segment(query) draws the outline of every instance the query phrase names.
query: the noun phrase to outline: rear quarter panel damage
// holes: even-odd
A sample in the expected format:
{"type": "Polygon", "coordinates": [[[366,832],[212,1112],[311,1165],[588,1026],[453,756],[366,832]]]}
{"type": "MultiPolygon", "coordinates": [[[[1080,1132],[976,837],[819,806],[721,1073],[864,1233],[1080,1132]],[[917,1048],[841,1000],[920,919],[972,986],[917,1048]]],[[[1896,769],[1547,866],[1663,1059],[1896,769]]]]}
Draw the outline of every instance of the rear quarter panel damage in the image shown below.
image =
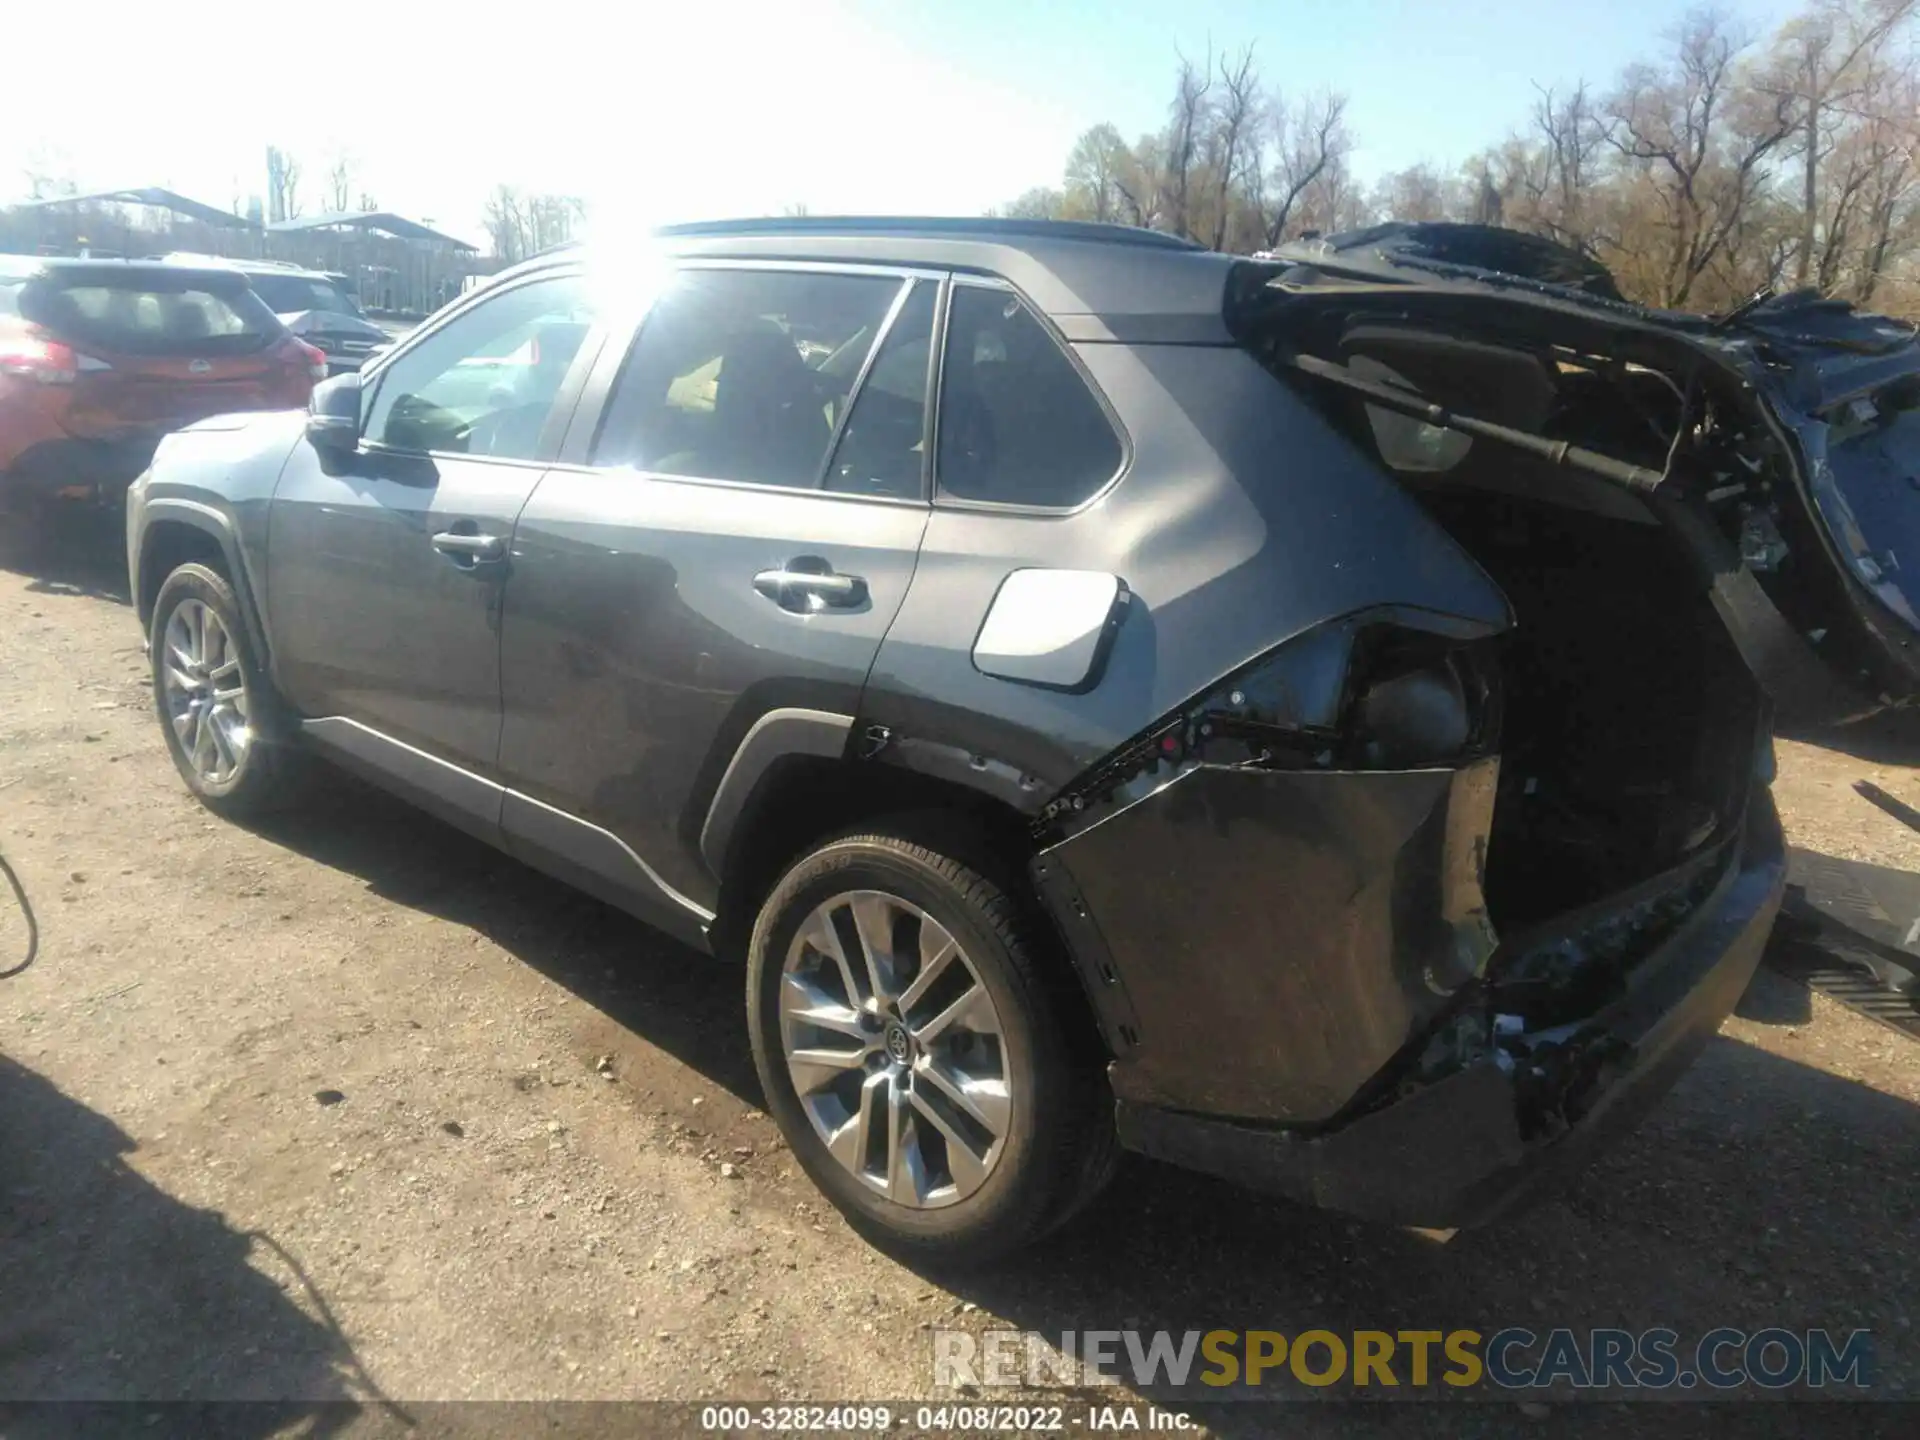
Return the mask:
{"type": "MultiPolygon", "coordinates": [[[[1131,459],[1120,482],[1077,512],[1041,513],[939,506],[927,529],[914,582],[875,660],[863,702],[862,722],[887,726],[902,740],[969,754],[983,778],[1015,772],[1032,810],[1098,760],[1227,673],[1319,623],[1374,606],[1402,606],[1461,618],[1491,633],[1510,623],[1507,601],[1490,579],[1395,482],[1330,426],[1307,400],[1277,383],[1252,356],[1229,347],[1080,344],[1074,349],[1129,431],[1131,459]],[[1094,571],[1116,575],[1132,596],[1097,685],[1076,695],[984,674],[968,661],[976,638],[1007,574],[1029,566],[1094,571]]],[[[911,743],[882,751],[882,760],[898,764],[917,752],[911,743]]]]}

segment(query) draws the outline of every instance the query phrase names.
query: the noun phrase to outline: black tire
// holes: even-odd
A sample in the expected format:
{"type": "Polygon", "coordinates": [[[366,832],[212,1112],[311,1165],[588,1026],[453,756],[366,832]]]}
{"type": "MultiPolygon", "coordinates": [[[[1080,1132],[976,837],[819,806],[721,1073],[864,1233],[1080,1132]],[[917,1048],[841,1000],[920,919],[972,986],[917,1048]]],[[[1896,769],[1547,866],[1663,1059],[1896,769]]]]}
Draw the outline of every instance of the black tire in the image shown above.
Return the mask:
{"type": "Polygon", "coordinates": [[[308,758],[291,744],[292,720],[256,656],[236,595],[226,577],[204,564],[190,563],[179,566],[166,577],[156,599],[148,638],[155,708],[170,755],[187,786],[201,802],[216,813],[236,818],[278,808],[298,798],[308,758]],[[166,635],[176,611],[188,601],[196,601],[214,614],[230,640],[247,690],[249,743],[230,774],[211,780],[196,768],[170,716],[166,676],[166,635]]]}
{"type": "Polygon", "coordinates": [[[970,851],[967,844],[908,821],[832,838],[792,865],[764,902],[750,941],[747,986],[749,1023],[755,1062],[770,1110],[802,1168],[864,1238],[909,1262],[937,1268],[981,1265],[1032,1244],[1083,1207],[1110,1177],[1117,1152],[1109,1091],[1075,995],[1062,989],[1063,968],[1042,963],[1042,947],[1055,942],[1036,915],[990,875],[994,866],[955,858],[970,851]],[[803,1107],[787,1065],[778,1007],[784,960],[801,924],[834,894],[875,889],[905,900],[942,925],[959,944],[999,1015],[1006,1052],[1018,1081],[1012,1088],[1011,1121],[997,1162],[975,1192],[940,1209],[898,1204],[862,1183],[831,1154],[803,1107]]]}

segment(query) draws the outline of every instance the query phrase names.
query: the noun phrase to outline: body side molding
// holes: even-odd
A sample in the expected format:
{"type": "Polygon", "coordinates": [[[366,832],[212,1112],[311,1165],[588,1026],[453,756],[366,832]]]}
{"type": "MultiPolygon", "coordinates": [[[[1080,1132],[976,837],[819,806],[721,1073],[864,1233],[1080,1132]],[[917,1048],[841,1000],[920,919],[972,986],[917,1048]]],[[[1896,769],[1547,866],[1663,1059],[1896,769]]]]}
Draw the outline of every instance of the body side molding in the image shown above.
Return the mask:
{"type": "Polygon", "coordinates": [[[334,716],[302,721],[301,732],[324,753],[393,787],[420,807],[613,904],[658,922],[689,943],[700,944],[714,913],[674,889],[624,841],[602,827],[474,773],[352,719],[334,716]]]}

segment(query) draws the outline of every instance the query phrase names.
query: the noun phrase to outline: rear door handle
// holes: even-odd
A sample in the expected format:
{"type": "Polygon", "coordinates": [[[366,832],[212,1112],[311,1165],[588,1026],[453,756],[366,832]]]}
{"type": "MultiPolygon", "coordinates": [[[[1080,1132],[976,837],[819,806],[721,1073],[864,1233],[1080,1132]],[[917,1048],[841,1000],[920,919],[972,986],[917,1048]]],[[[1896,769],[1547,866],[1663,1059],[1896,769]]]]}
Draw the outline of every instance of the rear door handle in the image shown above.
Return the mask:
{"type": "Polygon", "coordinates": [[[782,568],[765,570],[756,574],[752,582],[756,591],[786,608],[803,612],[812,612],[826,607],[849,608],[862,604],[866,598],[866,581],[861,577],[836,573],[815,557],[797,557],[782,568]]]}
{"type": "Polygon", "coordinates": [[[430,543],[438,552],[471,564],[499,562],[506,555],[506,542],[503,537],[489,534],[448,531],[434,534],[430,543]]]}

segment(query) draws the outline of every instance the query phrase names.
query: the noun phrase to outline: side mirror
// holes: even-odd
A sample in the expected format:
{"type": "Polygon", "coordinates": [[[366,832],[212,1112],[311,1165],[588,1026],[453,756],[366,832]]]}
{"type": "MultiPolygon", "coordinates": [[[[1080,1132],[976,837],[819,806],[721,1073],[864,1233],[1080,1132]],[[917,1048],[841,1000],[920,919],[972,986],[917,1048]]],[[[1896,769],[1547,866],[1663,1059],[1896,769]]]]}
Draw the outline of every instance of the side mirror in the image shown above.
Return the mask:
{"type": "Polygon", "coordinates": [[[345,454],[354,450],[359,439],[361,400],[361,376],[350,372],[332,377],[316,386],[311,393],[306,431],[310,443],[322,453],[345,454]]]}

